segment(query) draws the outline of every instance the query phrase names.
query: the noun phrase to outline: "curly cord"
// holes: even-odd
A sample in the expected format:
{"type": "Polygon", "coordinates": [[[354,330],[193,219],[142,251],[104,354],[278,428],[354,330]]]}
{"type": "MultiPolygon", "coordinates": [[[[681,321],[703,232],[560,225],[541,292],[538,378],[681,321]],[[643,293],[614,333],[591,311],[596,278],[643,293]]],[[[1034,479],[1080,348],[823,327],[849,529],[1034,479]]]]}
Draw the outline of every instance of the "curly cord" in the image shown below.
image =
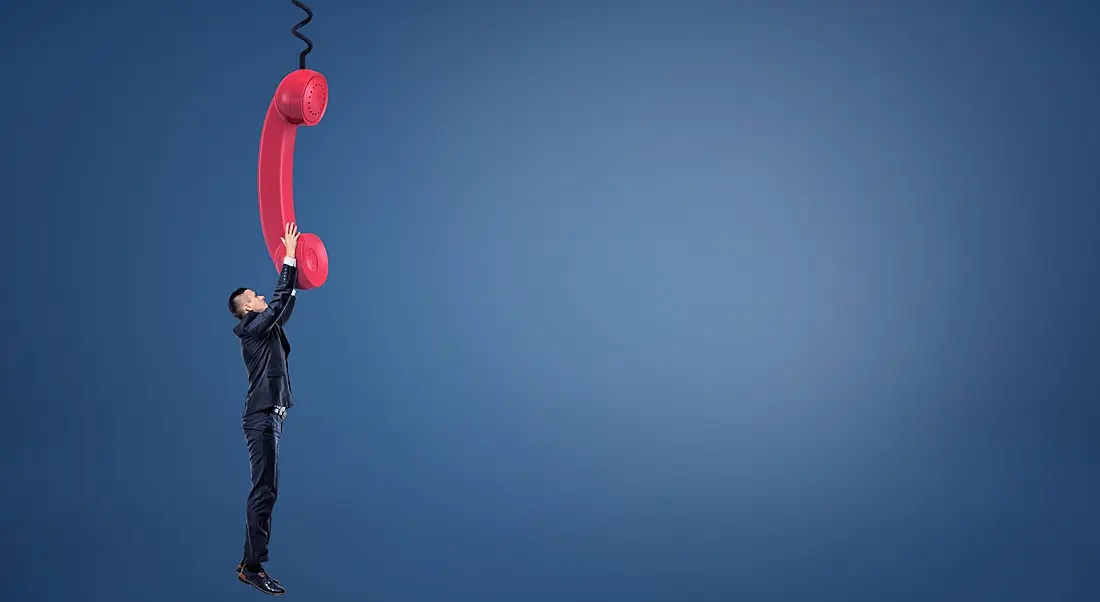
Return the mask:
{"type": "Polygon", "coordinates": [[[306,18],[295,25],[291,30],[293,35],[307,44],[307,48],[300,53],[299,60],[299,69],[306,69],[306,57],[313,48],[312,41],[304,35],[298,32],[299,28],[309,23],[313,16],[311,9],[303,3],[296,0],[292,0],[293,4],[307,13],[306,18]]]}

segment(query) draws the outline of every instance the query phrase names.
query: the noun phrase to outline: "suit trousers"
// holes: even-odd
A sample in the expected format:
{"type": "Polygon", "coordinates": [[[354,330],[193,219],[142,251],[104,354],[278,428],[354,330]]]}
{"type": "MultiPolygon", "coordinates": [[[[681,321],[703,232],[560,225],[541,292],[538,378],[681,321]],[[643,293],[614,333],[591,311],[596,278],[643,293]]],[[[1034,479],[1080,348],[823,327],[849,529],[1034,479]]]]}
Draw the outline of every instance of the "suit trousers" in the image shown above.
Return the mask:
{"type": "Polygon", "coordinates": [[[243,560],[244,564],[259,564],[268,561],[268,545],[270,540],[272,515],[278,492],[279,469],[278,465],[279,445],[284,419],[269,409],[244,416],[242,425],[250,461],[251,487],[246,506],[246,534],[243,560]]]}

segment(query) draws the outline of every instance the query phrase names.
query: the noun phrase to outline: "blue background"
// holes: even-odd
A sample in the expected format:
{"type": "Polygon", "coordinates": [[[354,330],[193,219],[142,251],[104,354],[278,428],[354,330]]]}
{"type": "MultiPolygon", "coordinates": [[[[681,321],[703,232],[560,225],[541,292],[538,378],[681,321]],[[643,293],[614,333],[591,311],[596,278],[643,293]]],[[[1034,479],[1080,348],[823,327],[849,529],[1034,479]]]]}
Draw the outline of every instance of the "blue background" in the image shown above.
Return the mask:
{"type": "MultiPolygon", "coordinates": [[[[1100,369],[1097,301],[1100,13],[1087,2],[416,2],[315,2],[310,61],[331,83],[331,103],[323,123],[299,133],[295,183],[300,226],[323,237],[332,261],[328,284],[302,294],[288,330],[297,405],[286,423],[270,568],[297,599],[427,601],[1096,601],[1100,369]]],[[[10,3],[0,24],[7,85],[3,154],[5,277],[1,502],[3,600],[233,600],[257,597],[232,577],[243,543],[248,463],[239,423],[246,378],[225,297],[238,285],[269,293],[277,277],[259,233],[255,191],[257,143],[266,105],[303,46],[288,31],[302,16],[289,2],[39,2],[10,3]]]]}

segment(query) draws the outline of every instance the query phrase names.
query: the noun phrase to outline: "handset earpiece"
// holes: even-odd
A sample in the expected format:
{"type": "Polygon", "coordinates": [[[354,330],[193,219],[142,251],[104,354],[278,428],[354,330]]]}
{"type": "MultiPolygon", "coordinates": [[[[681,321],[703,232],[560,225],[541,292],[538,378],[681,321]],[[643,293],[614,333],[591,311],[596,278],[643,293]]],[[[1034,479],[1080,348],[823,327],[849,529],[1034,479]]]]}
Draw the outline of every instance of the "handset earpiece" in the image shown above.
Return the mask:
{"type": "MultiPolygon", "coordinates": [[[[326,78],[319,72],[302,68],[287,74],[279,84],[266,114],[260,141],[258,175],[259,210],[262,230],[268,250],[276,269],[280,269],[285,251],[281,239],[287,222],[296,222],[293,193],[293,164],[297,126],[313,126],[320,122],[327,108],[328,88],[326,78]]],[[[298,279],[297,288],[312,289],[324,285],[328,274],[328,257],[324,244],[316,234],[302,233],[299,238],[297,250],[298,279]]]]}

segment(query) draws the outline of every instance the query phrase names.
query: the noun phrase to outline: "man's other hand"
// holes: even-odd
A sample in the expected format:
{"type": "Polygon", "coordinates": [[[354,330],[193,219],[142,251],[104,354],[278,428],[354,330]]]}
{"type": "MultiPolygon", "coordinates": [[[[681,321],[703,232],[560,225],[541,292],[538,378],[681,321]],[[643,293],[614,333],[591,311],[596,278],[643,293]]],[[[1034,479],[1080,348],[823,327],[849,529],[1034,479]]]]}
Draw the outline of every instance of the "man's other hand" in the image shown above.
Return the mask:
{"type": "Polygon", "coordinates": [[[291,222],[286,224],[285,233],[281,239],[286,249],[286,256],[291,258],[295,257],[296,250],[299,234],[295,223],[291,222]]]}

